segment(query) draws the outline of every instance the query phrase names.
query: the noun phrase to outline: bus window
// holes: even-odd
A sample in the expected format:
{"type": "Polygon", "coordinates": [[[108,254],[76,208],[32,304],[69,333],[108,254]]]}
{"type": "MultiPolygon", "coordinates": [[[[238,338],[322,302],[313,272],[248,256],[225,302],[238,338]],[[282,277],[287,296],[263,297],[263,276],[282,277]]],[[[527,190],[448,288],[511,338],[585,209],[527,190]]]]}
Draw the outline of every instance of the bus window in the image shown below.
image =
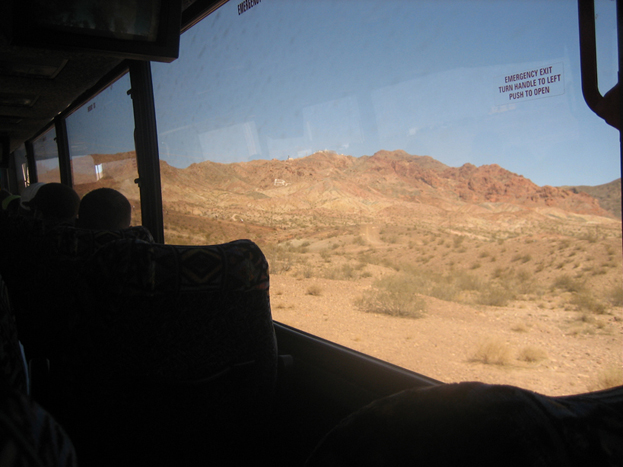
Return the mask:
{"type": "Polygon", "coordinates": [[[126,74],[109,86],[70,115],[66,120],[74,188],[81,197],[88,192],[101,187],[113,188],[123,193],[133,205],[132,225],[141,225],[139,186],[134,182],[138,177],[133,135],[134,124],[131,98],[127,94],[130,84],[129,75],[126,74]]]}
{"type": "MultiPolygon", "coordinates": [[[[443,381],[477,380],[515,385],[549,394],[576,393],[623,381],[621,356],[623,305],[621,238],[619,133],[588,109],[581,94],[577,6],[574,2],[340,1],[287,1],[258,2],[250,9],[230,1],[181,36],[180,58],[171,64],[153,64],[166,237],[168,243],[218,243],[246,237],[256,241],[266,253],[270,264],[273,318],[284,323],[443,381]]],[[[600,2],[600,85],[607,90],[616,83],[616,35],[612,2],[600,2]]]]}
{"type": "Polygon", "coordinates": [[[615,1],[599,0],[595,2],[595,25],[596,33],[595,38],[597,42],[597,61],[599,65],[598,84],[601,94],[605,95],[618,80],[618,64],[617,29],[616,25],[617,19],[617,15],[615,1]]]}
{"type": "Polygon", "coordinates": [[[56,143],[56,129],[53,127],[34,140],[33,144],[33,148],[36,166],[38,181],[44,183],[55,182],[60,183],[60,175],[58,155],[58,151],[56,143]]]}
{"type": "Polygon", "coordinates": [[[26,150],[24,145],[22,145],[14,151],[13,155],[13,159],[15,178],[15,186],[11,188],[14,193],[20,193],[26,186],[30,184],[30,179],[27,160],[26,155],[26,150]]]}

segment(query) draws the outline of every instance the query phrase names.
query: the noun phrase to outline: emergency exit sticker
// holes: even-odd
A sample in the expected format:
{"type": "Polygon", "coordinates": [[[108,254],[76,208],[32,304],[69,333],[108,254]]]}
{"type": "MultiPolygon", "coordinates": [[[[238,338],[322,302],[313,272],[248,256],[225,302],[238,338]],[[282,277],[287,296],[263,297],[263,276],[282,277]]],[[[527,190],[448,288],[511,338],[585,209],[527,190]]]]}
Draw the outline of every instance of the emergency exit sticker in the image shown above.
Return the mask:
{"type": "Polygon", "coordinates": [[[563,63],[554,63],[554,64],[523,69],[497,78],[497,87],[495,91],[497,105],[513,103],[564,94],[565,90],[564,71],[563,63]]]}

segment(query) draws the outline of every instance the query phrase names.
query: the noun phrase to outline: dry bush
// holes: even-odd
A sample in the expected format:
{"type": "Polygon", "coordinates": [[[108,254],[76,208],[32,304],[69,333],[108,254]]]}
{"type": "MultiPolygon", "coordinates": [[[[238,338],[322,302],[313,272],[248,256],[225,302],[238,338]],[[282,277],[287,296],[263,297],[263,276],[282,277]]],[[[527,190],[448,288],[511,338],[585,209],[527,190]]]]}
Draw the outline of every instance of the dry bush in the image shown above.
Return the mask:
{"type": "Polygon", "coordinates": [[[547,359],[547,353],[542,349],[538,347],[531,346],[527,346],[520,351],[518,356],[518,360],[529,362],[536,362],[547,359]]]}
{"type": "Polygon", "coordinates": [[[334,280],[355,280],[359,277],[354,267],[348,263],[336,267],[325,270],[322,274],[322,277],[327,279],[334,280]]]}
{"type": "Polygon", "coordinates": [[[446,301],[455,301],[460,294],[460,290],[454,284],[444,283],[438,283],[432,287],[427,295],[446,301]]]}
{"type": "Polygon", "coordinates": [[[512,259],[511,258],[511,262],[520,261],[523,263],[525,263],[531,260],[532,260],[532,258],[530,254],[522,254],[524,255],[517,253],[519,254],[514,255],[512,259]]]}
{"type": "Polygon", "coordinates": [[[381,279],[376,281],[372,290],[366,292],[363,296],[356,300],[355,305],[361,310],[365,312],[385,314],[392,316],[414,318],[421,318],[426,309],[426,303],[421,297],[417,296],[412,283],[406,275],[402,274],[398,274],[391,277],[381,279]]]}
{"type": "Polygon", "coordinates": [[[571,304],[575,306],[578,311],[582,311],[589,312],[597,314],[603,314],[608,310],[605,304],[595,298],[591,293],[587,292],[583,292],[574,295],[570,301],[571,304]]]}
{"type": "Polygon", "coordinates": [[[363,246],[367,245],[367,243],[365,239],[361,236],[360,235],[355,237],[354,236],[353,243],[354,245],[358,245],[363,246]]]}
{"type": "Polygon", "coordinates": [[[492,338],[481,342],[478,346],[471,360],[487,364],[506,365],[510,364],[512,361],[512,350],[505,342],[499,339],[492,338]]]}
{"type": "Polygon", "coordinates": [[[623,306],[623,287],[619,285],[613,287],[608,291],[606,295],[607,295],[608,301],[611,305],[616,306],[623,306]]]}
{"type": "Polygon", "coordinates": [[[476,302],[479,304],[489,306],[503,307],[508,305],[510,301],[514,299],[515,295],[513,291],[507,288],[493,285],[482,292],[478,295],[476,302]]]}
{"type": "MultiPolygon", "coordinates": [[[[531,273],[524,269],[513,269],[501,270],[497,268],[494,274],[500,288],[506,291],[508,301],[515,299],[516,294],[528,294],[538,292],[539,288],[538,284],[531,273]]],[[[498,293],[495,294],[504,302],[504,294],[498,293]]]]}
{"type": "Polygon", "coordinates": [[[309,286],[306,292],[307,295],[316,296],[321,296],[322,294],[322,289],[320,286],[316,285],[313,285],[309,286]]]}
{"type": "Polygon", "coordinates": [[[554,281],[552,287],[562,289],[569,292],[574,292],[578,293],[585,290],[585,284],[572,278],[569,274],[564,274],[557,277],[554,281]]]}
{"type": "Polygon", "coordinates": [[[456,271],[447,276],[449,281],[447,282],[455,284],[458,289],[463,290],[467,290],[478,291],[483,290],[486,286],[478,276],[461,271],[456,271]]]}
{"type": "Polygon", "coordinates": [[[623,385],[623,369],[619,367],[615,366],[611,366],[600,373],[596,382],[592,386],[591,390],[602,390],[623,385]]]}
{"type": "Polygon", "coordinates": [[[521,322],[517,322],[511,329],[512,331],[519,332],[528,332],[529,328],[528,327],[525,323],[521,322]]]}
{"type": "Polygon", "coordinates": [[[261,247],[266,257],[269,264],[271,274],[278,274],[290,271],[295,262],[294,256],[290,250],[290,248],[279,245],[269,245],[261,247]]]}

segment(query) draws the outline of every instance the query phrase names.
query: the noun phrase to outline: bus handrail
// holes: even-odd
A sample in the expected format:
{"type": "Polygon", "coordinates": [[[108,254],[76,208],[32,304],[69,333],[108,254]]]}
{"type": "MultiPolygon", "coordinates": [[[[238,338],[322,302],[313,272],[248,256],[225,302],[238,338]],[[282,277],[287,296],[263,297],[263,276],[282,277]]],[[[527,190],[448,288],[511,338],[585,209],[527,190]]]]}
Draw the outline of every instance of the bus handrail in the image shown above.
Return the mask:
{"type": "Polygon", "coordinates": [[[595,11],[594,0],[578,0],[579,28],[579,36],[582,90],[584,98],[588,106],[596,113],[598,113],[599,105],[603,98],[598,87],[595,21],[595,11]]]}

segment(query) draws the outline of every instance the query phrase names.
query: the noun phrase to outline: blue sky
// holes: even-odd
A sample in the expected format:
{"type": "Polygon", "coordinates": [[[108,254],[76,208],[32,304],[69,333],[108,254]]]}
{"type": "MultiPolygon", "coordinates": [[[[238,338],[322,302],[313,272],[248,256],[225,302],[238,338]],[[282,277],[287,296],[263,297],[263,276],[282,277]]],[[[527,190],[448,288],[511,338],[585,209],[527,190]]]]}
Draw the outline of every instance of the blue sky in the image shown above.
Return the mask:
{"type": "MultiPolygon", "coordinates": [[[[235,1],[227,4],[181,37],[180,58],[171,64],[152,64],[161,158],[178,168],[205,160],[228,162],[305,156],[323,148],[354,156],[371,155],[380,150],[402,149],[412,154],[431,156],[452,167],[468,162],[478,165],[496,163],[541,185],[603,184],[620,177],[618,133],[593,114],[582,100],[579,68],[576,2],[569,0],[454,1],[364,0],[265,0],[240,15],[235,1]],[[529,70],[552,70],[536,77],[545,83],[529,87],[530,92],[549,87],[548,92],[511,98],[509,92],[499,92],[509,78],[529,70]]],[[[617,59],[613,0],[597,0],[600,84],[604,92],[616,82],[617,59]]]]}

